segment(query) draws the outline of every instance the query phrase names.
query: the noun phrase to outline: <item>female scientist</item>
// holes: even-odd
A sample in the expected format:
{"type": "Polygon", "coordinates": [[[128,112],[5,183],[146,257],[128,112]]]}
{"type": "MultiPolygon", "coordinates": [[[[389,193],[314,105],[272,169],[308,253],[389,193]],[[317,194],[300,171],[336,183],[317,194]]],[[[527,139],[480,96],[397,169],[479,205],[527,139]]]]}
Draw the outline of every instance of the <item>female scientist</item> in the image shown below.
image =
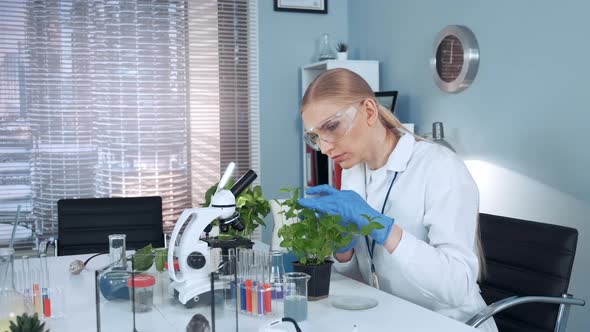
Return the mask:
{"type": "MultiPolygon", "coordinates": [[[[299,200],[300,205],[325,213],[341,215],[343,224],[354,223],[361,227],[367,223],[366,214],[385,227],[372,231],[369,237],[356,236],[348,246],[337,250],[335,267],[337,271],[412,302],[460,321],[465,322],[485,307],[477,282],[481,256],[477,231],[479,197],[478,188],[463,162],[449,149],[423,140],[407,132],[389,110],[377,103],[373,92],[366,81],[353,72],[345,69],[334,69],[323,72],[308,87],[302,102],[302,114],[307,144],[331,158],[343,168],[341,191],[326,185],[309,188],[306,194],[318,196],[299,200]]],[[[486,331],[498,331],[492,319],[479,328],[486,331]]]]}

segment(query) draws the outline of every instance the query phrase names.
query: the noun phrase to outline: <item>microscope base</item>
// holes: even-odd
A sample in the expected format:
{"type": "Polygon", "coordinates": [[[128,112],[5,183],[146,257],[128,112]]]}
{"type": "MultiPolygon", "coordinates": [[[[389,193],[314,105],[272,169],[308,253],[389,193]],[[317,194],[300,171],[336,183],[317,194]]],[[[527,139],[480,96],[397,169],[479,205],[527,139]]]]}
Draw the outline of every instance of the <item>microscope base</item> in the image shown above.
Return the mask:
{"type": "MultiPolygon", "coordinates": [[[[171,283],[170,288],[173,290],[174,298],[178,299],[186,308],[192,308],[198,305],[210,305],[213,301],[213,297],[211,291],[211,283],[210,279],[199,279],[197,280],[185,281],[181,283],[177,282],[171,283]]],[[[214,281],[214,288],[215,292],[222,292],[226,286],[225,282],[214,281]]]]}

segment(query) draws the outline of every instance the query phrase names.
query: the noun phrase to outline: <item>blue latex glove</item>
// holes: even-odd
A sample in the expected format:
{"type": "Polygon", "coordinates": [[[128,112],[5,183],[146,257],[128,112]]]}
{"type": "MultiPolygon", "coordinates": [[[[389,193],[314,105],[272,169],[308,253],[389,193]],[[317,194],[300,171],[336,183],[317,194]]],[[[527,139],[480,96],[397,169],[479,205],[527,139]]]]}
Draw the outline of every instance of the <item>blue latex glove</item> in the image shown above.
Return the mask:
{"type": "Polygon", "coordinates": [[[309,195],[321,195],[318,197],[298,199],[298,203],[303,207],[313,209],[320,212],[335,215],[341,215],[343,222],[356,224],[360,229],[368,224],[368,220],[362,216],[364,214],[376,219],[372,220],[381,223],[384,227],[381,229],[372,230],[370,235],[378,244],[383,245],[389,236],[393,228],[394,220],[387,216],[380,213],[368,205],[368,203],[359,195],[355,192],[350,190],[338,190],[329,185],[322,185],[310,188],[305,192],[309,195]]]}

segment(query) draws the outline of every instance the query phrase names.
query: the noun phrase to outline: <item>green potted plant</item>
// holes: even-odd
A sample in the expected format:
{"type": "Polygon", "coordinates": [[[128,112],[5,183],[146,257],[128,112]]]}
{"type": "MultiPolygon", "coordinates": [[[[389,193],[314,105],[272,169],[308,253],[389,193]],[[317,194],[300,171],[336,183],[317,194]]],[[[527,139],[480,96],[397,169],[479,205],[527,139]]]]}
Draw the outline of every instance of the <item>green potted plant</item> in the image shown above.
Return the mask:
{"type": "Polygon", "coordinates": [[[347,60],[348,58],[348,51],[349,47],[347,43],[343,42],[338,42],[337,47],[337,60],[347,60]]]}
{"type": "Polygon", "coordinates": [[[346,246],[352,241],[353,236],[357,234],[368,235],[374,229],[381,229],[382,225],[373,221],[367,216],[369,224],[361,229],[354,224],[343,225],[341,216],[337,215],[320,214],[313,210],[302,207],[297,203],[301,193],[299,189],[288,188],[280,190],[291,194],[291,198],[282,201],[276,201],[284,208],[281,212],[287,219],[294,218],[299,221],[289,224],[285,224],[279,229],[278,234],[282,239],[280,246],[285,248],[294,253],[298,260],[292,263],[294,271],[307,273],[311,278],[308,283],[308,300],[317,300],[328,297],[332,262],[330,258],[335,250],[346,246]]]}
{"type": "Polygon", "coordinates": [[[151,243],[146,246],[136,251],[132,258],[132,266],[135,271],[144,272],[151,268],[154,263],[158,272],[162,272],[166,269],[165,265],[167,256],[168,248],[154,248],[151,243]]]}
{"type": "Polygon", "coordinates": [[[16,317],[16,321],[10,321],[9,332],[49,332],[49,329],[45,329],[45,323],[41,322],[37,313],[30,316],[26,313],[23,314],[16,317]]]}
{"type": "MultiPolygon", "coordinates": [[[[230,227],[228,233],[221,233],[217,236],[204,239],[213,248],[221,248],[224,254],[227,254],[227,249],[239,247],[251,248],[253,244],[251,237],[254,231],[260,226],[265,226],[264,218],[270,213],[270,205],[263,194],[261,186],[257,185],[244,190],[236,199],[236,209],[239,213],[244,227],[243,231],[238,231],[230,227]]],[[[217,188],[217,183],[208,189],[205,195],[205,203],[202,205],[206,207],[210,205],[211,199],[217,188]]],[[[224,189],[230,189],[236,181],[230,180],[224,189]]],[[[218,223],[215,220],[213,224],[218,223]]]]}

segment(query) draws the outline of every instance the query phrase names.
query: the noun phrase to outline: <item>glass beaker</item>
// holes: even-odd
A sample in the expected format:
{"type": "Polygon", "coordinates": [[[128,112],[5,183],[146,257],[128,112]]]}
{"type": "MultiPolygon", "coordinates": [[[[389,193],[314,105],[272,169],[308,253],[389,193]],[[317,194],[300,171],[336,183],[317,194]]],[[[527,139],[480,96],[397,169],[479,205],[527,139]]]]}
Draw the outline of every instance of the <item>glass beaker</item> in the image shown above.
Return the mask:
{"type": "Polygon", "coordinates": [[[115,266],[122,267],[126,268],[127,264],[126,255],[126,234],[112,234],[108,236],[109,240],[109,251],[110,263],[115,266]]]}
{"type": "Polygon", "coordinates": [[[14,257],[14,250],[9,248],[0,248],[0,331],[5,331],[9,330],[10,321],[16,320],[16,316],[23,314],[23,313],[32,314],[30,299],[28,299],[22,294],[15,289],[14,274],[14,267],[13,263],[14,257]]]}
{"type": "Polygon", "coordinates": [[[322,36],[320,44],[319,61],[334,59],[336,58],[335,52],[333,50],[331,46],[330,37],[328,33],[324,33],[322,36]]]}
{"type": "Polygon", "coordinates": [[[290,272],[285,274],[284,281],[285,279],[284,289],[285,293],[284,304],[284,317],[289,317],[294,319],[299,322],[307,320],[307,284],[311,277],[307,274],[302,272],[290,272]]]}

